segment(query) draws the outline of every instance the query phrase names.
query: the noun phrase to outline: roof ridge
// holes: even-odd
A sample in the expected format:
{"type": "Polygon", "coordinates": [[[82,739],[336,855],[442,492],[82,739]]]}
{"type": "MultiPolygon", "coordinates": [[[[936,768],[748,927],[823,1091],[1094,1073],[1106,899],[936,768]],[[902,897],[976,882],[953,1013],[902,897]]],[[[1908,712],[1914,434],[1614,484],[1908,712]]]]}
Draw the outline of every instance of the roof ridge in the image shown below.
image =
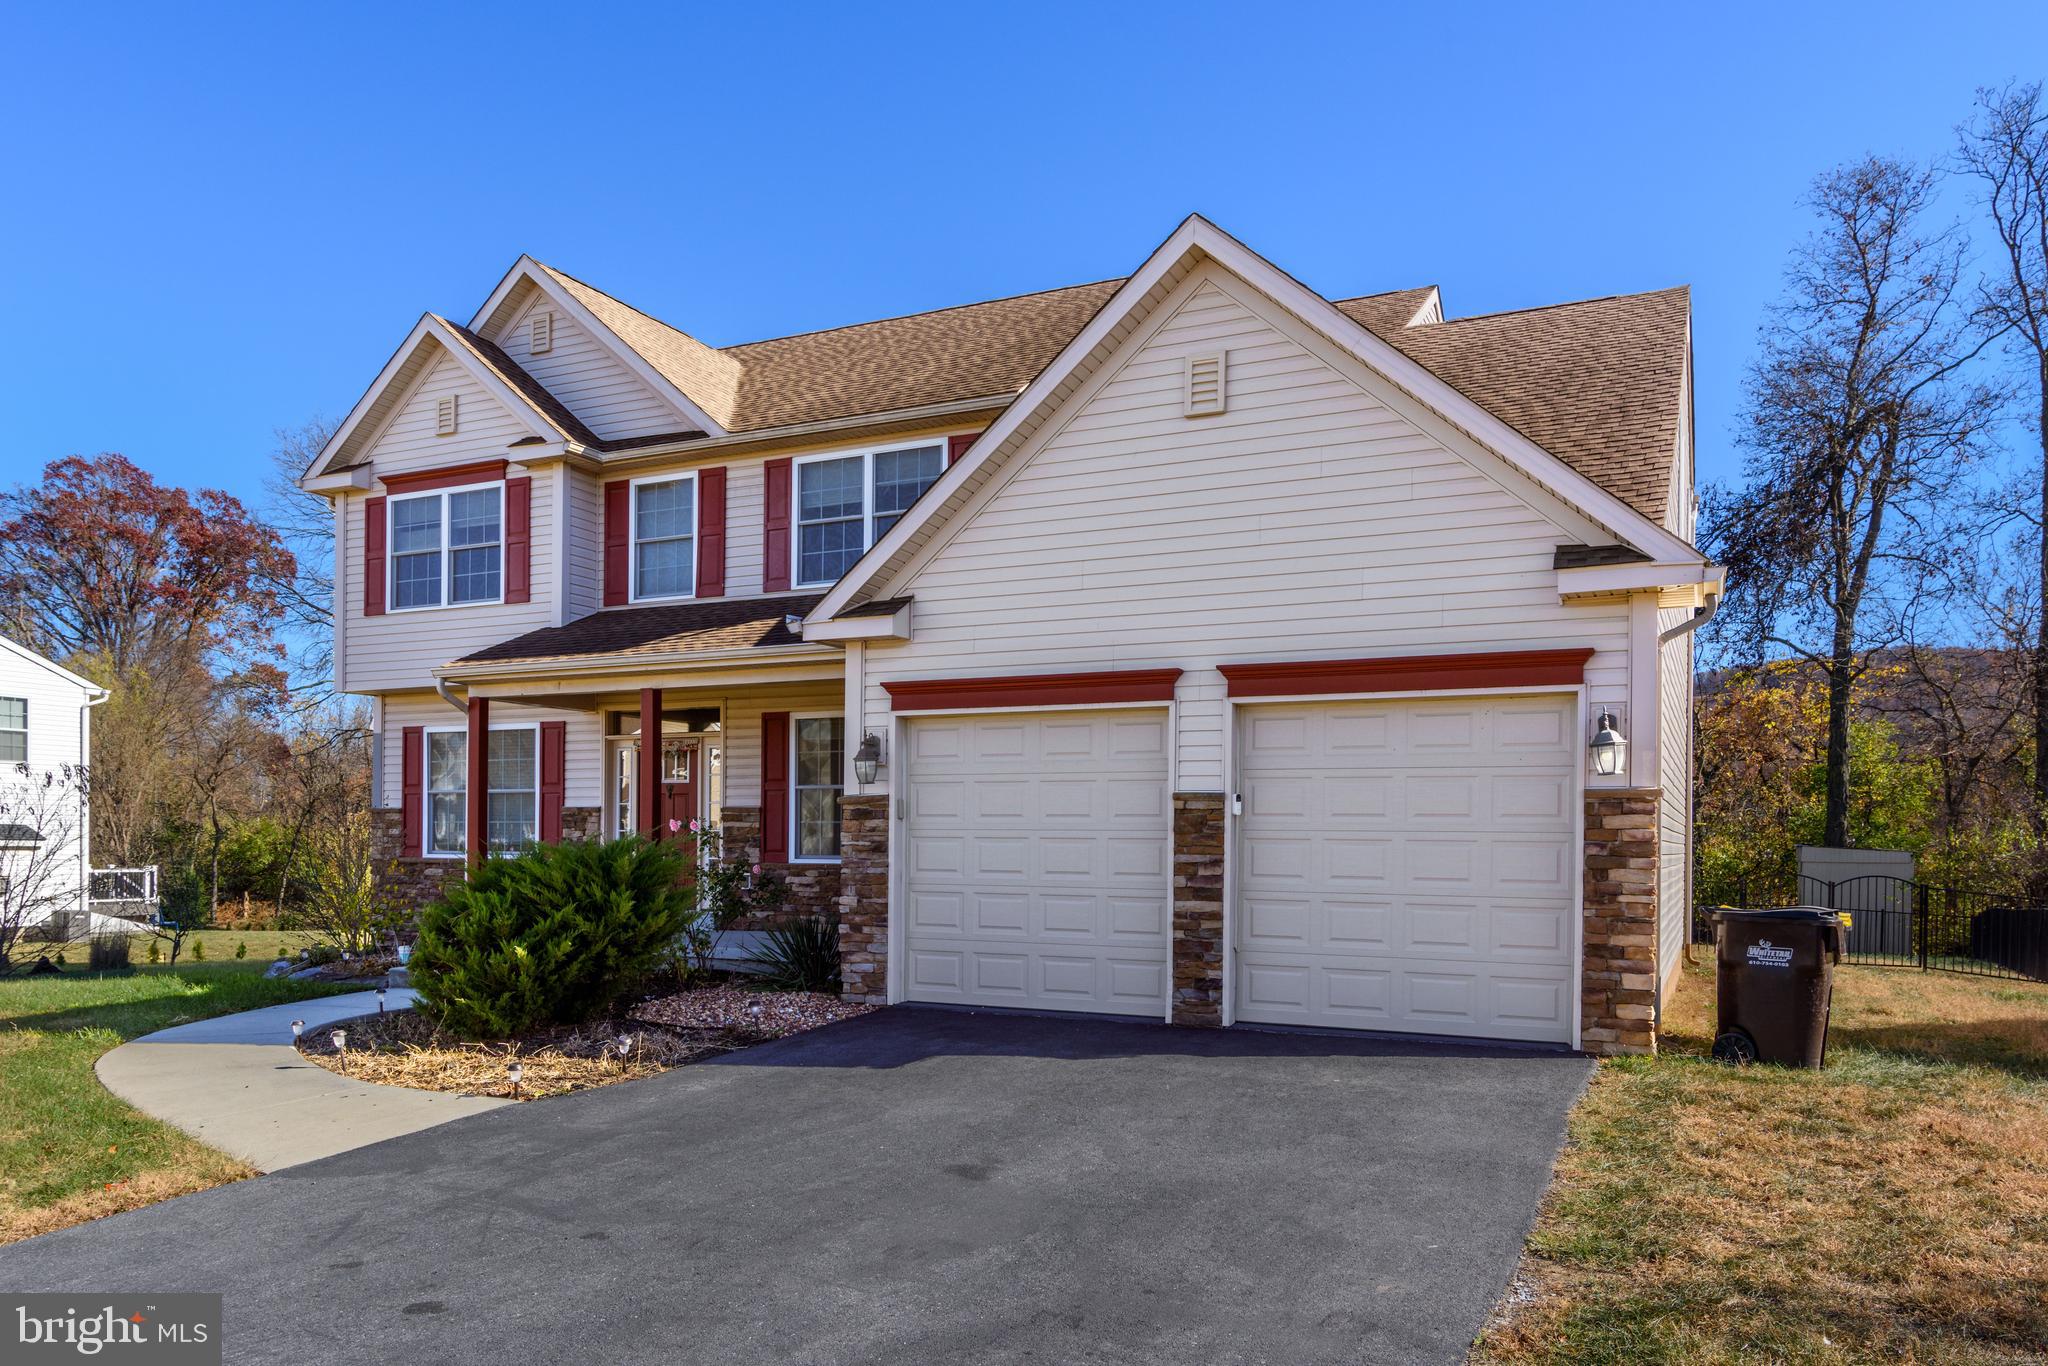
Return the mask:
{"type": "Polygon", "coordinates": [[[1009,295],[916,311],[830,327],[812,329],[736,343],[715,349],[726,352],[777,342],[932,316],[943,313],[1090,288],[1105,284],[1121,284],[1127,277],[1106,277],[1098,280],[1039,290],[1025,291],[1009,295]]]}
{"type": "Polygon", "coordinates": [[[1444,319],[1438,323],[1426,325],[1432,327],[1445,327],[1460,323],[1481,321],[1629,299],[1644,299],[1662,295],[1690,292],[1690,284],[1681,284],[1653,290],[1625,292],[1579,299],[1444,319]]]}
{"type": "Polygon", "coordinates": [[[714,347],[671,323],[635,306],[604,289],[570,273],[535,258],[535,263],[550,273],[590,291],[631,312],[653,323],[684,336],[713,351],[723,349],[714,347]]]}

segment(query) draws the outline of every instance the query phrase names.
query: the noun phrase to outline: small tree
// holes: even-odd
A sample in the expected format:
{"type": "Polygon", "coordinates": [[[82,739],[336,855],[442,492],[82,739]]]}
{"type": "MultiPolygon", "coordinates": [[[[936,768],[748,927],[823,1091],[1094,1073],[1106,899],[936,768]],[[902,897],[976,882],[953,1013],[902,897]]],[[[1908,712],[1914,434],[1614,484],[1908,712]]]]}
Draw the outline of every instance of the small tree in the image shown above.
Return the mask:
{"type": "Polygon", "coordinates": [[[88,786],[84,770],[71,766],[35,774],[23,763],[0,772],[0,976],[14,970],[16,949],[27,939],[58,948],[82,936],[86,927],[84,873],[81,854],[88,786]]]}
{"type": "Polygon", "coordinates": [[[356,810],[334,824],[311,833],[312,867],[305,904],[291,914],[288,924],[339,950],[353,954],[368,952],[404,918],[387,904],[377,888],[372,857],[369,813],[356,810]]]}

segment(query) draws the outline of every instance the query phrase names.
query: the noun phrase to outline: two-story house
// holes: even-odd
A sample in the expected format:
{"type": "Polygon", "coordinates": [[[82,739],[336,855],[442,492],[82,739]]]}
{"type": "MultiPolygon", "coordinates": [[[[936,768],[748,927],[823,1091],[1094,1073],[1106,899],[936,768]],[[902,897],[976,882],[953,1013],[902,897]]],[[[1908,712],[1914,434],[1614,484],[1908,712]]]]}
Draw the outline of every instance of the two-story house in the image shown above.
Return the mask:
{"type": "Polygon", "coordinates": [[[1691,630],[1716,602],[1721,573],[1694,548],[1688,299],[1682,289],[1450,320],[1433,286],[1331,301],[1197,216],[1182,224],[1130,277],[743,345],[711,347],[561,272],[522,258],[467,322],[423,316],[304,477],[335,509],[338,686],[374,701],[380,865],[394,894],[421,898],[468,859],[533,838],[604,837],[702,818],[788,875],[794,911],[838,915],[848,993],[859,997],[1514,1039],[1615,1050],[1647,1048],[1684,941],[1689,886],[1691,630]]]}

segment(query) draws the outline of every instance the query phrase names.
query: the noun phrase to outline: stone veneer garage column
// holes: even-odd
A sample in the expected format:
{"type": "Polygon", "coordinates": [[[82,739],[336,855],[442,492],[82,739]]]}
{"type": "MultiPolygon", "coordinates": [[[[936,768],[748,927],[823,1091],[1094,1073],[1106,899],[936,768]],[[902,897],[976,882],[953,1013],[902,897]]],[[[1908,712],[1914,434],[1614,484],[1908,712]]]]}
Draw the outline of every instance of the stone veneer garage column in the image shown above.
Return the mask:
{"type": "Polygon", "coordinates": [[[839,942],[842,964],[842,994],[845,999],[868,1004],[886,1004],[889,826],[890,797],[885,794],[842,797],[839,915],[839,942]]]}
{"type": "Polygon", "coordinates": [[[1581,1041],[1585,1052],[1601,1055],[1648,1054],[1656,1052],[1657,927],[1659,790],[1654,789],[1588,789],[1585,796],[1583,956],[1581,1041]]]}
{"type": "Polygon", "coordinates": [[[1223,992],[1223,909],[1225,814],[1223,793],[1189,793],[1173,795],[1173,899],[1171,918],[1172,1020],[1178,1025],[1220,1027],[1223,992]]]}

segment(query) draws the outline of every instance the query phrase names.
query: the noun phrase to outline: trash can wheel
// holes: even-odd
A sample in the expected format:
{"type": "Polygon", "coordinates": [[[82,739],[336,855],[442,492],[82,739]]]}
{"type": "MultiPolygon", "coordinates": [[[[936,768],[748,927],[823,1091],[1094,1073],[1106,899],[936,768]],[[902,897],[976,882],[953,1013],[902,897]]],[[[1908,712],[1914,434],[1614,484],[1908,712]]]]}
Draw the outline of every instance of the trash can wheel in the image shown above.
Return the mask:
{"type": "Polygon", "coordinates": [[[1715,1039],[1712,1049],[1713,1058],[1722,1062],[1738,1065],[1745,1065],[1755,1062],[1758,1055],[1755,1043],[1747,1033],[1738,1029],[1724,1031],[1715,1039]]]}

